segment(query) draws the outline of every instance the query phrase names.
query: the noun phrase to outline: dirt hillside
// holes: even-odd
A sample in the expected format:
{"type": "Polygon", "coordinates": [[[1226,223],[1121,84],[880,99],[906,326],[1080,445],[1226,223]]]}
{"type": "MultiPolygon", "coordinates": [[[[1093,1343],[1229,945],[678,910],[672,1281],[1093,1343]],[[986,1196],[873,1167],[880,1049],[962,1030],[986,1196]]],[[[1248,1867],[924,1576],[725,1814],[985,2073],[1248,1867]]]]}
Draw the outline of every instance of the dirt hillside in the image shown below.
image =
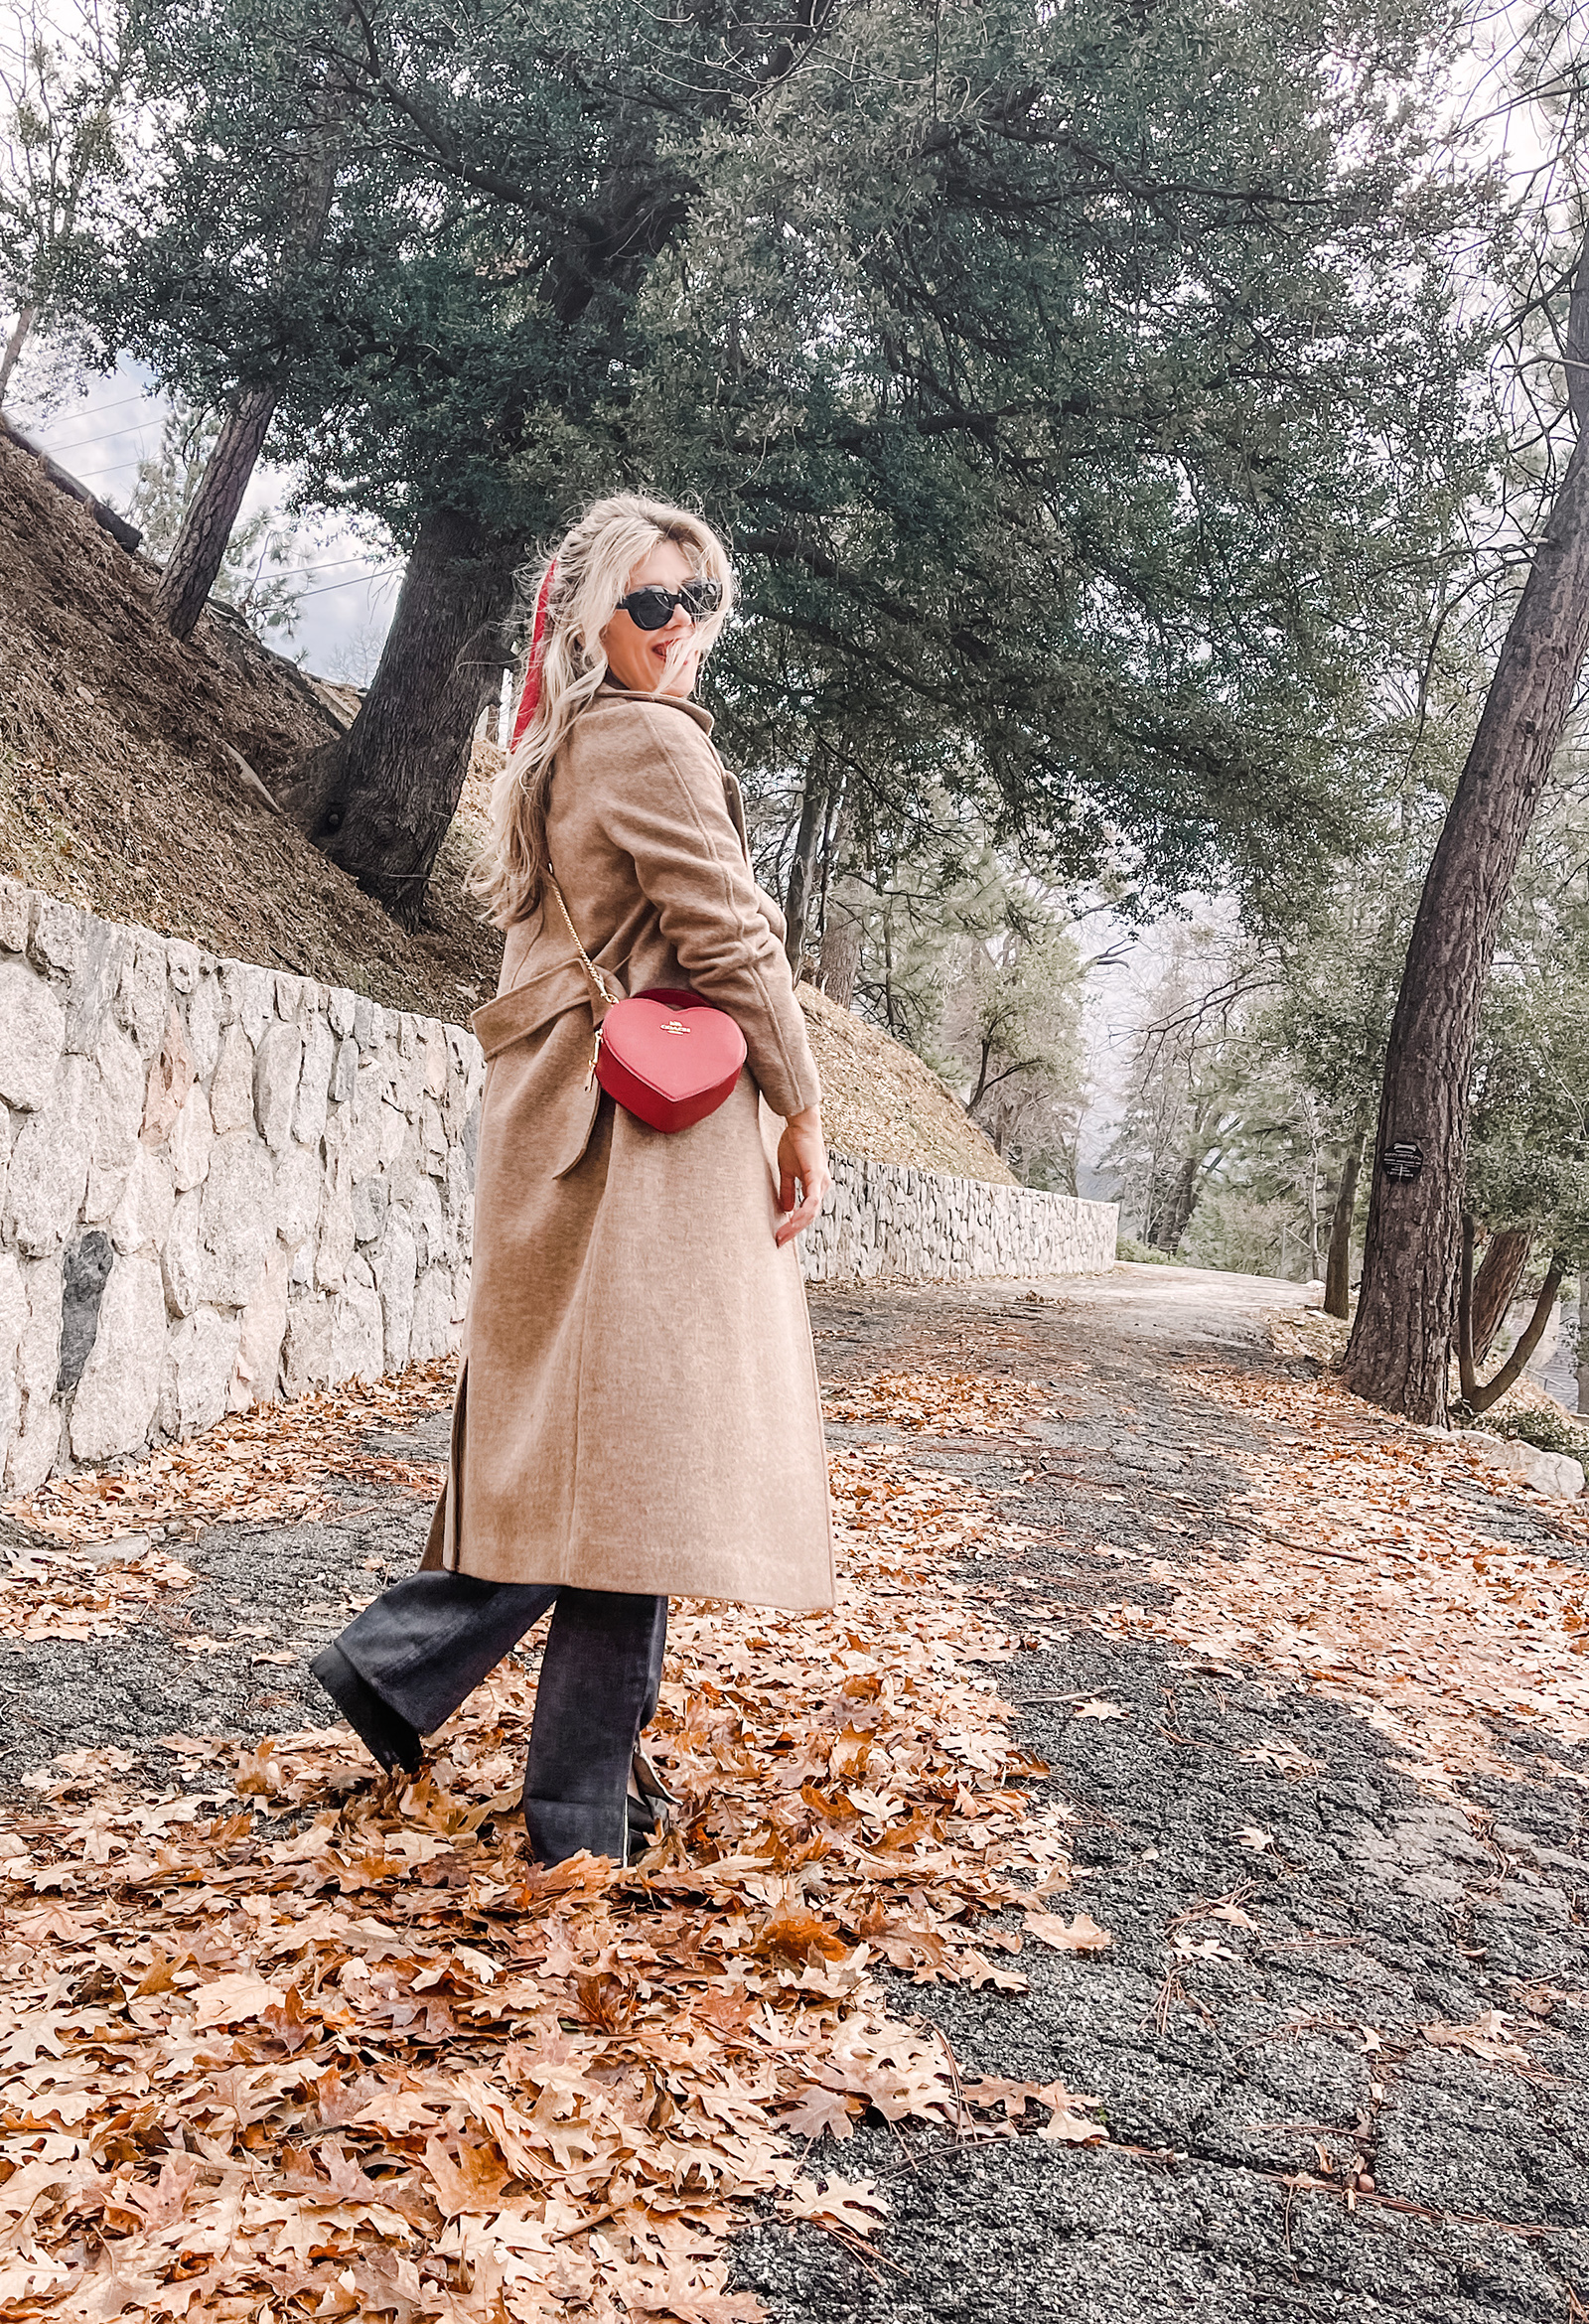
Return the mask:
{"type": "Polygon", "coordinates": [[[460,893],[467,841],[451,839],[425,927],[410,937],[247,788],[226,747],[242,756],[268,788],[293,761],[346,723],[347,705],[256,643],[243,625],[207,610],[191,643],[177,644],[153,616],[154,565],[119,548],[85,511],[52,486],[37,463],[0,435],[0,870],[118,921],[140,923],[224,953],[350,985],[387,1003],[458,1020],[495,989],[500,942],[460,893]]]}
{"type": "Polygon", "coordinates": [[[948,1089],[913,1052],[803,982],[798,989],[823,1085],[823,1120],[830,1145],[844,1153],[1000,1184],[1017,1184],[1009,1169],[948,1089]]]}
{"type": "MultiPolygon", "coordinates": [[[[0,429],[0,871],[117,921],[141,924],[220,952],[350,986],[390,1005],[461,1021],[495,990],[502,943],[464,891],[464,874],[481,838],[489,772],[497,754],[483,747],[440,863],[423,927],[408,935],[256,795],[239,757],[268,790],[296,759],[348,723],[358,700],[261,647],[241,622],[210,608],[189,644],[176,643],[153,616],[156,567],[122,549],[0,429]]],[[[827,1094],[825,1112],[832,1144],[848,1152],[1008,1184],[1010,1173],[943,1085],[910,1052],[803,986],[801,993],[827,1094]]]]}

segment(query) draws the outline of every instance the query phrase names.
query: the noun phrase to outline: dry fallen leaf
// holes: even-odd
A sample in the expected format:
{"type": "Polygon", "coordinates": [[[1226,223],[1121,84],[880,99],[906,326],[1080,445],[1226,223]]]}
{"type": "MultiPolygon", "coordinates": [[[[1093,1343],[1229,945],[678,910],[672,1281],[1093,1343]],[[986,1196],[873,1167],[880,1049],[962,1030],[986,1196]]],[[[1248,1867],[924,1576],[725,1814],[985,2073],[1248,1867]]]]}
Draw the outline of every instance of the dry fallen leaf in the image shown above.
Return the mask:
{"type": "Polygon", "coordinates": [[[1421,2028],[1425,2040],[1437,2047],[1459,2048],[1487,2063],[1528,2065],[1528,2054],[1510,2032],[1505,2014],[1492,2008],[1471,2025],[1457,2026],[1438,2023],[1421,2028]]]}
{"type": "Polygon", "coordinates": [[[864,2236],[871,2234],[879,2219],[886,2217],[889,2207],[870,2178],[852,2182],[826,2175],[819,2181],[807,2178],[796,2178],[780,2208],[788,2218],[832,2222],[864,2236]]]}
{"type": "Polygon", "coordinates": [[[436,2188],[442,2211],[449,2219],[465,2212],[491,2210],[510,2175],[497,2147],[461,2139],[452,2152],[439,2135],[428,2140],[423,2151],[424,2166],[436,2188]]]}
{"type": "Polygon", "coordinates": [[[1172,1948],[1178,1957],[1185,1960],[1235,1959],[1234,1955],[1215,1937],[1196,1939],[1188,1929],[1175,1932],[1172,1948]]]}
{"type": "Polygon", "coordinates": [[[1045,2140],[1075,2144],[1105,2143],[1107,2134],[1099,2124],[1086,2118],[1079,2109],[1096,2106],[1099,2102],[1095,2097],[1081,2096],[1068,2092],[1063,2083],[1056,2082],[1034,2093],[1038,2102],[1051,2109],[1051,2119],[1038,2133],[1045,2140]]]}
{"type": "Polygon", "coordinates": [[[863,2098],[815,2084],[805,2084],[797,2095],[797,2103],[782,2117],[783,2127],[795,2134],[816,2140],[828,2132],[841,2141],[852,2137],[854,2116],[864,2111],[865,2102],[863,2098]]]}
{"type": "Polygon", "coordinates": [[[1062,1916],[1028,1910],[1024,1920],[1024,1931],[1046,1946],[1057,1951],[1075,1953],[1099,1953],[1113,1946],[1112,1934],[1099,1928],[1083,1910],[1068,1923],[1062,1916]]]}
{"type": "Polygon", "coordinates": [[[200,1987],[193,1996],[196,2005],[193,2021],[196,2030],[210,2026],[236,2023],[259,2015],[268,2008],[281,2006],[287,1998],[285,1987],[261,1979],[248,1971],[223,1976],[200,1987]]]}

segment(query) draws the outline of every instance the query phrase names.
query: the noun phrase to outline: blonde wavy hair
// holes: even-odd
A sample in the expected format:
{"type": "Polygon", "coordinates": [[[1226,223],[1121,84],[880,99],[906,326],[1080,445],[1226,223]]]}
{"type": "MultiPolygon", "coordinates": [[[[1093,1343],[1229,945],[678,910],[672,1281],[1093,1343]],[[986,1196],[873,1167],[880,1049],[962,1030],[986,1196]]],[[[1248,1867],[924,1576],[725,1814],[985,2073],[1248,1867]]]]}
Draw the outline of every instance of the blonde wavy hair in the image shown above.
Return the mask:
{"type": "MultiPolygon", "coordinates": [[[[548,866],[546,815],[556,757],[572,728],[608,676],[608,662],[602,637],[635,568],[665,541],[678,545],[699,577],[717,581],[723,593],[717,612],[695,626],[693,640],[704,661],[733,608],[733,580],[726,547],[702,518],[685,509],[633,495],[619,495],[594,503],[558,543],[547,563],[533,569],[532,604],[549,570],[539,700],[527,726],[493,788],[490,840],[473,868],[470,885],[488,901],[495,924],[505,928],[533,912],[540,903],[548,866]]],[[[667,677],[677,667],[677,651],[666,666],[667,677]]]]}

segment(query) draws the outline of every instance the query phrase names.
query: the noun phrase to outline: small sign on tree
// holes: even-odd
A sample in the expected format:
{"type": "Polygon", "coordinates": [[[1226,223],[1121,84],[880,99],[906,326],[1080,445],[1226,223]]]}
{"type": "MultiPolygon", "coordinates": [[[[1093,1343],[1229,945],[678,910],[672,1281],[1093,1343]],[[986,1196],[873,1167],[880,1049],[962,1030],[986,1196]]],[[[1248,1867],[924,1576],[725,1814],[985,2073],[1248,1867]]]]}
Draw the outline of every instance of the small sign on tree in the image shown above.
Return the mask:
{"type": "Polygon", "coordinates": [[[1412,1141],[1398,1141],[1387,1146],[1382,1152],[1381,1163],[1385,1176],[1395,1182],[1410,1182],[1420,1175],[1424,1160],[1423,1149],[1412,1141]]]}

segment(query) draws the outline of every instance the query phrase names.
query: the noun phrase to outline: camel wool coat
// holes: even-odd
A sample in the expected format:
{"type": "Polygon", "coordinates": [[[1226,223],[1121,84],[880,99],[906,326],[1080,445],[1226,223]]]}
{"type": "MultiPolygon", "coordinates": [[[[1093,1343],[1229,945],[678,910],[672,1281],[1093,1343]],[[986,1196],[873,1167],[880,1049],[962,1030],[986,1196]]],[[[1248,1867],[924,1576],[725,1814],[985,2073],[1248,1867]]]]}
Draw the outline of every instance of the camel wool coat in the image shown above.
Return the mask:
{"type": "Polygon", "coordinates": [[[749,1061],[727,1101],[681,1133],[654,1132],[612,1101],[589,1076],[599,1004],[553,898],[507,932],[499,995],[471,1020],[489,1061],[480,1129],[472,1299],[447,1481],[425,1560],[488,1579],[822,1609],[833,1602],[831,1537],[820,1409],[805,1297],[794,1243],[778,1248],[774,1121],[817,1100],[818,1081],[783,944],[783,918],[751,876],[740,793],[710,744],[711,718],[693,702],[607,685],[579,716],[556,762],[547,818],[550,860],[583,947],[622,991],[688,986],[729,1011],[745,1035],[749,1061]]]}

